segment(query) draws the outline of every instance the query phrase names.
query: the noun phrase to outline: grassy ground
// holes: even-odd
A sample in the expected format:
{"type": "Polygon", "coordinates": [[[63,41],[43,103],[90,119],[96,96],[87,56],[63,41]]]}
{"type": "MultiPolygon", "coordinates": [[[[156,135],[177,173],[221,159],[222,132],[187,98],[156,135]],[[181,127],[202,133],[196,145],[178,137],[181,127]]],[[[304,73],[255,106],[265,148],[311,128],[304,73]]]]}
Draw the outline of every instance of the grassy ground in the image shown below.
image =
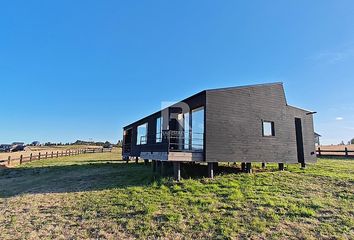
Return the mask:
{"type": "Polygon", "coordinates": [[[202,239],[226,239],[231,238],[260,239],[354,239],[354,160],[322,159],[315,165],[311,165],[305,170],[300,170],[298,166],[289,165],[287,171],[279,172],[274,164],[264,171],[258,168],[255,174],[237,173],[237,167],[220,167],[218,175],[212,180],[203,177],[206,167],[188,166],[183,167],[183,173],[191,172],[195,169],[201,169],[200,173],[176,183],[169,178],[159,178],[153,175],[148,165],[121,162],[119,152],[91,154],[37,161],[13,168],[0,170],[0,239],[127,239],[131,238],[202,239]]]}

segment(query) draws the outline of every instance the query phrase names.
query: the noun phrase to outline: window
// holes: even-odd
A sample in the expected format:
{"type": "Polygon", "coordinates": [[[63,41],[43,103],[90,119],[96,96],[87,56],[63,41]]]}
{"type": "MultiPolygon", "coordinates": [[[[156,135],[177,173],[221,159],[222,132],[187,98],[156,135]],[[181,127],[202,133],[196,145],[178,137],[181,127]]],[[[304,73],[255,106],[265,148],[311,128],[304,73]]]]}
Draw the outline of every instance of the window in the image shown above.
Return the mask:
{"type": "Polygon", "coordinates": [[[184,120],[183,126],[184,124],[184,137],[183,135],[184,141],[184,149],[189,149],[190,147],[190,114],[188,113],[184,113],[184,118],[183,122],[184,120]]]}
{"type": "Polygon", "coordinates": [[[262,122],[263,126],[262,124],[263,131],[263,135],[264,137],[275,136],[274,122],[268,121],[264,121],[262,122]]]}
{"type": "Polygon", "coordinates": [[[144,124],[143,124],[137,127],[137,145],[146,144],[147,142],[147,132],[148,124],[146,123],[144,124]]]}
{"type": "Polygon", "coordinates": [[[162,142],[162,133],[163,119],[164,118],[160,117],[156,119],[156,143],[158,143],[162,142]]]}
{"type": "Polygon", "coordinates": [[[204,107],[201,107],[192,111],[192,150],[203,150],[204,148],[204,107]]]}

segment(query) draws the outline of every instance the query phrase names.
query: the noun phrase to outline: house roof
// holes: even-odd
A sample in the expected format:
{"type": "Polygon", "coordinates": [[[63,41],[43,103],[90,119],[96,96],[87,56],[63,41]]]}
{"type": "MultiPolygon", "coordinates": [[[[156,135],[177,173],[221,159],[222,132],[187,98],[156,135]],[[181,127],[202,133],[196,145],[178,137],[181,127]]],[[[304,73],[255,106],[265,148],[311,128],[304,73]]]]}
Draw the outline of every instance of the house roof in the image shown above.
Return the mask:
{"type": "MultiPolygon", "coordinates": [[[[288,105],[287,102],[284,89],[283,87],[283,83],[281,82],[275,82],[271,83],[267,83],[259,84],[247,85],[230,87],[220,88],[203,90],[180,101],[178,102],[182,102],[201,94],[205,93],[205,92],[224,91],[239,89],[256,88],[258,88],[270,86],[280,86],[283,90],[283,91],[285,102],[287,106],[295,108],[312,113],[312,111],[307,110],[300,108],[288,105]]],[[[172,105],[153,113],[130,124],[125,126],[124,128],[126,128],[144,119],[149,117],[170,107],[174,106],[174,104],[172,104],[172,105]]]]}
{"type": "Polygon", "coordinates": [[[315,137],[321,137],[321,135],[315,132],[314,133],[315,137]]]}
{"type": "Polygon", "coordinates": [[[237,89],[250,88],[257,87],[261,87],[270,86],[279,85],[283,86],[283,83],[281,82],[276,82],[272,83],[266,83],[260,84],[246,85],[240,86],[228,87],[222,88],[210,89],[205,90],[207,91],[224,91],[237,89]]]}

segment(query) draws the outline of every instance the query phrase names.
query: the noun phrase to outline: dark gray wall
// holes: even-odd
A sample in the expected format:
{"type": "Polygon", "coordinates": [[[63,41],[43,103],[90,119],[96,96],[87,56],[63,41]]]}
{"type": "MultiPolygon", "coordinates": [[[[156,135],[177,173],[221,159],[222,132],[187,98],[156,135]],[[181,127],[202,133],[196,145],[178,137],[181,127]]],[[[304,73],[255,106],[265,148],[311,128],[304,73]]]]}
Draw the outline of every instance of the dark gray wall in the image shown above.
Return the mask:
{"type": "Polygon", "coordinates": [[[236,162],[273,162],[298,163],[297,154],[295,124],[295,117],[302,118],[305,156],[305,162],[312,162],[316,161],[315,155],[310,155],[315,149],[313,133],[313,121],[311,115],[306,115],[307,111],[287,106],[284,92],[282,84],[266,84],[268,85],[225,89],[207,91],[206,98],[206,161],[213,162],[217,161],[236,162]],[[275,137],[263,137],[262,126],[262,120],[275,122],[275,137]]]}

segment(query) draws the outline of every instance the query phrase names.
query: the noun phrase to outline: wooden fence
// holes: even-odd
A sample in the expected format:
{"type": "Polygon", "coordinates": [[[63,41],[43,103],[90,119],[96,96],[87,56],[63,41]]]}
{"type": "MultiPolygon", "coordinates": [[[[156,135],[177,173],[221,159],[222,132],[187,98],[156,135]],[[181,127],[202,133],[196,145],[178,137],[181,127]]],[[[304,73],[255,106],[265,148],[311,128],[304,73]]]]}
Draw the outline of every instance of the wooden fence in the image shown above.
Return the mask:
{"type": "Polygon", "coordinates": [[[319,147],[318,147],[316,151],[318,157],[339,157],[354,158],[354,150],[348,150],[348,149],[346,146],[344,150],[324,150],[319,147]]]}
{"type": "Polygon", "coordinates": [[[56,158],[68,156],[72,156],[91,153],[96,153],[111,152],[113,148],[89,148],[87,149],[81,149],[69,150],[55,151],[42,153],[40,152],[36,155],[32,154],[31,152],[29,156],[20,155],[20,157],[16,158],[11,158],[11,156],[8,156],[8,158],[4,160],[0,160],[0,166],[9,166],[15,162],[16,162],[20,164],[37,160],[47,159],[50,158],[56,158]]]}

